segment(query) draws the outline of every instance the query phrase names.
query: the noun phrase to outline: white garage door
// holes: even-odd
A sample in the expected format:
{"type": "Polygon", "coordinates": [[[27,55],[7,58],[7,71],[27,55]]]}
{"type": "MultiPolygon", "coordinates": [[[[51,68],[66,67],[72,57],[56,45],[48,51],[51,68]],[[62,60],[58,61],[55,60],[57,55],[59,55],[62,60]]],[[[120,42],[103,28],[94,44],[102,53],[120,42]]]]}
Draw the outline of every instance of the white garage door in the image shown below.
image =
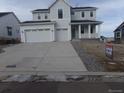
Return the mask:
{"type": "Polygon", "coordinates": [[[26,33],[25,32],[26,42],[49,42],[53,40],[51,40],[52,38],[52,31],[51,33],[50,29],[44,29],[40,30],[35,30],[25,31],[26,33]]]}
{"type": "Polygon", "coordinates": [[[56,31],[56,41],[68,41],[68,30],[64,29],[60,29],[56,31]]]}

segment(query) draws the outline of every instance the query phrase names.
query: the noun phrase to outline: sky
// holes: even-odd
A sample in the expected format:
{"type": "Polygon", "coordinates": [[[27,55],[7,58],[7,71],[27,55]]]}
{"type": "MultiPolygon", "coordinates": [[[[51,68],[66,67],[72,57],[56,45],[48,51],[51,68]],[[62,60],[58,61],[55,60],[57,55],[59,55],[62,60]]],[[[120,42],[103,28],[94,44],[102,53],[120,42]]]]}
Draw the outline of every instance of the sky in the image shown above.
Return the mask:
{"type": "MultiPolygon", "coordinates": [[[[75,7],[79,6],[83,7],[88,6],[96,7],[98,8],[97,13],[97,20],[105,22],[101,25],[101,35],[112,37],[113,36],[113,32],[124,20],[124,0],[66,0],[70,5],[75,7]]],[[[31,11],[37,9],[47,8],[56,0],[0,0],[0,12],[11,12],[13,11],[17,16],[20,20],[21,21],[32,20],[32,16],[31,11]]]]}

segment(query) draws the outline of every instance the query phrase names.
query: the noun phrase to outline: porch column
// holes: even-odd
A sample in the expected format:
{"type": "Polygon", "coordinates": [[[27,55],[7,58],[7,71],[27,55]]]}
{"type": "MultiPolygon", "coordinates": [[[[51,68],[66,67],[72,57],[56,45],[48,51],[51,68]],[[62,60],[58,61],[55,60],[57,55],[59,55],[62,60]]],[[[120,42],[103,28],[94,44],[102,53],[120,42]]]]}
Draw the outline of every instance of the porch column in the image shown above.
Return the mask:
{"type": "Polygon", "coordinates": [[[100,31],[101,27],[102,26],[98,25],[98,38],[100,38],[100,31]]]}
{"type": "Polygon", "coordinates": [[[71,25],[69,25],[68,28],[68,39],[69,41],[72,40],[72,32],[71,25]]]}
{"type": "Polygon", "coordinates": [[[81,39],[81,25],[79,25],[79,39],[81,39]]]}
{"type": "Polygon", "coordinates": [[[88,28],[88,37],[90,40],[91,36],[91,25],[89,23],[88,28]]]}

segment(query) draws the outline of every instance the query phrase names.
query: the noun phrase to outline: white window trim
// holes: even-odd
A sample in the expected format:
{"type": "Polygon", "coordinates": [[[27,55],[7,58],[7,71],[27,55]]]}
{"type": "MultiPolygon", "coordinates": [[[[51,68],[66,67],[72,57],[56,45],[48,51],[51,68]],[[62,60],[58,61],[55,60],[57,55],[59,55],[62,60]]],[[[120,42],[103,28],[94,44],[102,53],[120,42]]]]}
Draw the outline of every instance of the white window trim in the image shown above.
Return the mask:
{"type": "Polygon", "coordinates": [[[122,33],[120,32],[116,32],[116,34],[115,32],[116,38],[121,38],[122,33]],[[117,33],[120,33],[120,36],[117,35],[117,33]]]}
{"type": "Polygon", "coordinates": [[[64,16],[63,9],[58,9],[58,19],[63,19],[64,16]],[[61,12],[62,13],[60,13],[60,12],[61,12]],[[61,17],[60,15],[61,14],[61,17]]]}

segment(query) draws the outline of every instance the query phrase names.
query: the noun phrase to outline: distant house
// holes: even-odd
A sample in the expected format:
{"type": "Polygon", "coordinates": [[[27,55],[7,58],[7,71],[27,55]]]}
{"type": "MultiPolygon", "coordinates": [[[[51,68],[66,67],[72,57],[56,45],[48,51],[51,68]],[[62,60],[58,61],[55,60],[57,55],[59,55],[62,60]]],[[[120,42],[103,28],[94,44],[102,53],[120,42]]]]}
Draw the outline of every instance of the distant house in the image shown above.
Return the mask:
{"type": "Polygon", "coordinates": [[[49,8],[45,9],[37,9],[32,11],[33,19],[34,20],[22,22],[21,25],[21,41],[24,42],[45,42],[62,41],[69,41],[73,39],[95,39],[100,38],[100,25],[103,23],[100,21],[96,20],[96,14],[97,8],[95,7],[75,7],[71,6],[64,0],[55,0],[55,1],[49,8]]]}
{"type": "Polygon", "coordinates": [[[113,42],[114,41],[114,37],[107,37],[101,36],[100,38],[100,42],[106,43],[113,42]]]}
{"type": "Polygon", "coordinates": [[[0,12],[0,41],[4,40],[5,41],[9,41],[13,40],[20,39],[20,24],[19,26],[20,22],[16,16],[13,12],[0,12]]]}
{"type": "Polygon", "coordinates": [[[114,36],[116,44],[117,43],[124,43],[124,21],[114,32],[114,36]]]}

